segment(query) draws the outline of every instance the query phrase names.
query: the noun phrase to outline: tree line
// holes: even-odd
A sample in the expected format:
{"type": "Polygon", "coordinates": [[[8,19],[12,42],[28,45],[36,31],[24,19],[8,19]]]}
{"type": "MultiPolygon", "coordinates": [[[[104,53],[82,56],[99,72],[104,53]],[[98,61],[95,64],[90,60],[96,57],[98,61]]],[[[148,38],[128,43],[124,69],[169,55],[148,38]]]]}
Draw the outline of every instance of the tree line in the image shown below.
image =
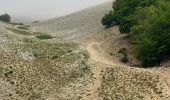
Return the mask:
{"type": "Polygon", "coordinates": [[[159,64],[162,59],[166,56],[170,54],[170,1],[168,0],[117,0],[113,2],[113,10],[107,14],[106,13],[102,19],[102,24],[107,27],[111,27],[114,24],[120,25],[119,29],[121,33],[125,33],[130,35],[133,39],[133,40],[135,51],[136,58],[140,60],[143,66],[154,66],[157,64],[159,64]]]}

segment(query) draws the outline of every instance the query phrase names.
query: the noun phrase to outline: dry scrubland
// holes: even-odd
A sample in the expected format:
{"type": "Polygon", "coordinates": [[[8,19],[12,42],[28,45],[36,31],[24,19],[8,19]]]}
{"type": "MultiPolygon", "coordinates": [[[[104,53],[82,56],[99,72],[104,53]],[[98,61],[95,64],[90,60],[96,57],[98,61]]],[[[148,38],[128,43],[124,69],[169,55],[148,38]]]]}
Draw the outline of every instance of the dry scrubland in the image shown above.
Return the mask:
{"type": "Polygon", "coordinates": [[[0,21],[0,96],[5,100],[56,100],[170,100],[170,89],[169,85],[170,81],[168,71],[168,60],[165,64],[167,65],[166,71],[163,67],[159,68],[149,69],[135,68],[139,63],[134,59],[132,49],[126,35],[120,34],[117,27],[106,29],[101,25],[100,21],[104,14],[108,12],[111,8],[112,4],[110,2],[105,4],[90,8],[70,15],[34,24],[30,27],[28,29],[22,28],[22,26],[6,24],[0,21]],[[118,54],[118,50],[123,47],[128,47],[130,62],[126,65],[120,62],[120,55],[118,54]]]}
{"type": "Polygon", "coordinates": [[[0,78],[1,82],[0,89],[0,97],[5,99],[33,100],[54,99],[74,99],[79,98],[82,92],[81,90],[86,83],[87,80],[90,76],[90,72],[88,64],[86,62],[88,56],[86,52],[82,50],[79,50],[79,46],[77,43],[69,42],[59,42],[57,38],[47,39],[40,39],[35,36],[39,35],[43,33],[37,32],[33,32],[30,30],[21,30],[12,25],[1,23],[0,30],[0,52],[1,50],[0,57],[0,78]],[[70,93],[66,92],[70,90],[70,93]]]}

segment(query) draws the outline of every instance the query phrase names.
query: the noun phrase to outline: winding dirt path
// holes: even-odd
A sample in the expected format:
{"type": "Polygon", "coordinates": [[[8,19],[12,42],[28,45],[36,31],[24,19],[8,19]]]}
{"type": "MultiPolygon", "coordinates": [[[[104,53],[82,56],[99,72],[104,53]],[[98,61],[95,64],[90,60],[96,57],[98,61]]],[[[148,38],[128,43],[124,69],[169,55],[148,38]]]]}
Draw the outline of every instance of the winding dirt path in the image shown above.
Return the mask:
{"type": "Polygon", "coordinates": [[[105,68],[111,65],[113,68],[116,65],[122,65],[117,63],[116,63],[112,60],[110,58],[107,54],[106,55],[101,46],[101,44],[104,42],[92,42],[90,43],[89,43],[86,49],[89,52],[90,56],[90,62],[94,64],[93,68],[91,69],[93,74],[93,83],[92,81],[89,85],[88,83],[86,90],[88,90],[88,93],[85,94],[85,96],[83,96],[83,100],[102,100],[102,99],[99,95],[99,88],[101,85],[101,71],[105,68]],[[102,65],[104,66],[101,66],[102,65]]]}
{"type": "Polygon", "coordinates": [[[90,53],[90,58],[95,61],[98,62],[107,64],[112,65],[113,64],[112,61],[111,61],[107,59],[106,58],[102,51],[102,48],[101,50],[100,46],[102,42],[94,42],[90,43],[87,47],[87,51],[90,53]]]}
{"type": "MultiPolygon", "coordinates": [[[[107,67],[122,66],[127,66],[123,64],[122,64],[119,62],[117,62],[110,58],[111,57],[107,54],[105,52],[101,45],[102,45],[103,42],[90,42],[92,43],[88,43],[86,50],[89,52],[90,58],[90,63],[94,64],[91,70],[92,70],[93,76],[93,82],[89,83],[86,88],[86,89],[88,92],[83,96],[82,100],[102,100],[102,99],[99,95],[99,88],[101,85],[101,73],[103,69],[107,67]]],[[[158,75],[163,76],[161,73],[153,71],[155,72],[152,73],[157,73],[158,75]]],[[[164,80],[165,82],[167,81],[165,80],[164,80]]],[[[152,72],[151,70],[150,72],[152,72]]]]}
{"type": "MultiPolygon", "coordinates": [[[[93,77],[94,78],[92,83],[88,84],[87,88],[88,92],[85,97],[85,98],[82,99],[86,100],[101,100],[103,99],[99,97],[98,94],[98,88],[100,87],[101,83],[100,78],[100,74],[102,70],[102,67],[96,64],[92,69],[93,77]]],[[[95,61],[97,63],[101,62],[104,63],[104,58],[102,57],[101,56],[98,51],[99,51],[99,45],[102,43],[98,42],[94,42],[90,43],[87,47],[87,51],[88,51],[90,55],[90,59],[91,61],[95,61]]]]}
{"type": "Polygon", "coordinates": [[[111,59],[110,56],[106,53],[105,52],[101,45],[103,42],[94,42],[90,43],[87,47],[87,51],[88,51],[90,55],[90,59],[97,62],[109,65],[115,66],[119,65],[123,66],[123,64],[121,64],[118,62],[113,61],[112,57],[111,59]]]}

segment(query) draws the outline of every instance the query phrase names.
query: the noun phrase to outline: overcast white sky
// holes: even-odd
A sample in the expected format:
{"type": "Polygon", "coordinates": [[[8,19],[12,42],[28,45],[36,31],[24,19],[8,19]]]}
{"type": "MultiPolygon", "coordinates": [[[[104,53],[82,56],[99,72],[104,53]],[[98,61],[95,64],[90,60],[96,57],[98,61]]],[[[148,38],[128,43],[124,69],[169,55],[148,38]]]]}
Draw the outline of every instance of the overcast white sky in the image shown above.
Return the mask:
{"type": "Polygon", "coordinates": [[[12,17],[23,18],[30,20],[44,20],[57,17],[60,16],[68,14],[79,10],[82,9],[92,6],[100,4],[111,0],[0,0],[0,14],[7,13],[9,13],[12,17]]]}

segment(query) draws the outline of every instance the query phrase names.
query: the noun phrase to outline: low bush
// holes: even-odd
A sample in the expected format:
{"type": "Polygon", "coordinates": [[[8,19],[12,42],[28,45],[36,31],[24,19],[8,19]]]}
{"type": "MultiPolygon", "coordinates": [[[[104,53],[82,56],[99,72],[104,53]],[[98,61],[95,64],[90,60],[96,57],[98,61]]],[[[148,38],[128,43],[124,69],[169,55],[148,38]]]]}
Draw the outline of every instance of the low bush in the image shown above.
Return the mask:
{"type": "Polygon", "coordinates": [[[21,23],[11,22],[8,22],[13,25],[18,25],[23,26],[25,24],[21,23]]]}
{"type": "Polygon", "coordinates": [[[121,60],[123,63],[127,63],[129,59],[128,60],[128,56],[127,49],[125,48],[121,48],[123,49],[120,49],[118,53],[121,54],[121,60]]]}
{"type": "Polygon", "coordinates": [[[37,35],[36,38],[41,39],[52,39],[53,37],[51,35],[47,34],[39,34],[41,35],[37,35]]]}
{"type": "Polygon", "coordinates": [[[18,26],[17,28],[21,29],[28,30],[29,28],[25,26],[18,26]]]}
{"type": "Polygon", "coordinates": [[[101,21],[104,26],[106,26],[106,28],[111,27],[113,25],[114,21],[113,22],[114,16],[112,16],[113,14],[112,10],[111,12],[110,10],[109,14],[105,14],[105,15],[102,19],[102,21],[101,21]]]}
{"type": "Polygon", "coordinates": [[[4,14],[0,16],[0,20],[6,22],[10,22],[11,20],[11,18],[9,14],[4,14]]]}

